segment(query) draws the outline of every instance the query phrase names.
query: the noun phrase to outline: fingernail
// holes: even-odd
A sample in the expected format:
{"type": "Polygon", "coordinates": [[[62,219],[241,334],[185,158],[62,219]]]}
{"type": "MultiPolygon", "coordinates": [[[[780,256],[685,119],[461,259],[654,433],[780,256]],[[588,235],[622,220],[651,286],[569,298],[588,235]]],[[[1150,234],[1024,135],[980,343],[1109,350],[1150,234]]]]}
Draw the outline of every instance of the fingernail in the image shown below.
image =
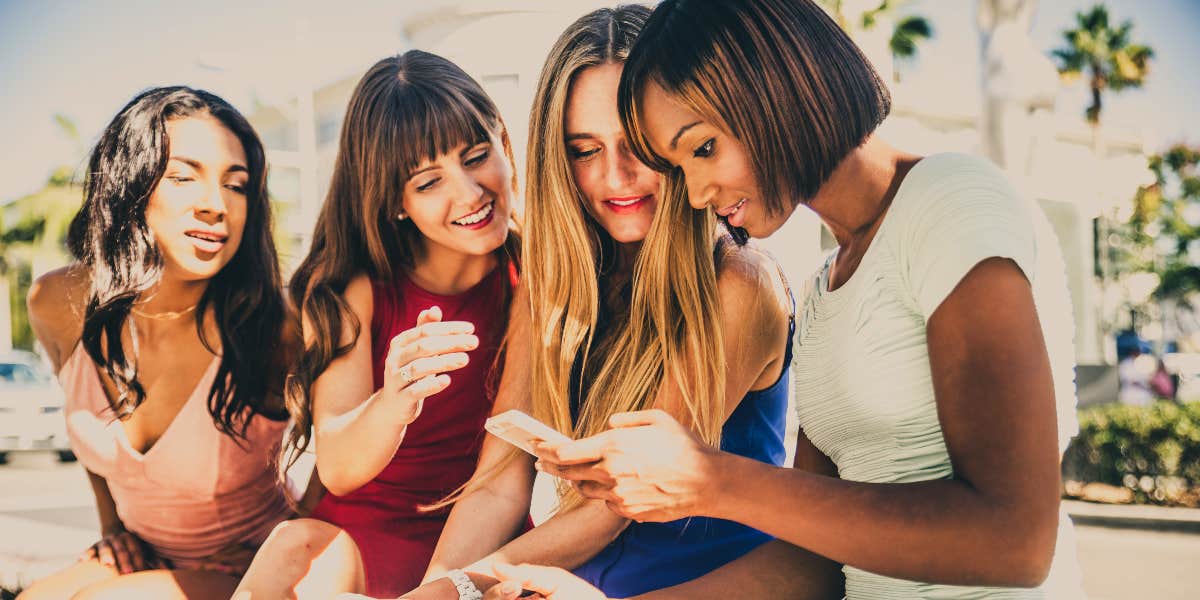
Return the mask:
{"type": "Polygon", "coordinates": [[[544,471],[543,463],[541,460],[537,460],[539,461],[536,461],[534,466],[537,471],[544,471]]]}

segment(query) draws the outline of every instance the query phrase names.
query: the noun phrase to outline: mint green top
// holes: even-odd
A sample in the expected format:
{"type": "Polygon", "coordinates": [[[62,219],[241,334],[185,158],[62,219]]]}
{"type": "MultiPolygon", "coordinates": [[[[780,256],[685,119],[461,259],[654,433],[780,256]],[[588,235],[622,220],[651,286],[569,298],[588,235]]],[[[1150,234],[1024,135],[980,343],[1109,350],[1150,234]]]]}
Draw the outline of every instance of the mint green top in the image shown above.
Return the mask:
{"type": "MultiPolygon", "coordinates": [[[[905,177],[881,226],[853,276],[839,289],[829,292],[829,272],[836,254],[804,286],[795,341],[794,384],[798,416],[804,434],[835,463],[843,480],[882,483],[915,482],[951,478],[953,471],[938,418],[926,344],[926,321],[962,278],[978,263],[991,257],[1010,257],[1031,281],[1054,376],[1059,418],[1059,443],[1061,449],[1077,431],[1075,416],[1073,321],[1061,253],[1042,211],[1016,193],[997,169],[982,158],[947,153],[922,159],[905,177]]],[[[1061,517],[1057,552],[1050,579],[1039,589],[983,588],[934,585],[890,578],[845,566],[847,599],[1083,598],[1069,517],[1061,517]]],[[[987,307],[980,307],[980,318],[986,318],[987,307]]],[[[928,549],[935,561],[938,548],[928,549]]]]}

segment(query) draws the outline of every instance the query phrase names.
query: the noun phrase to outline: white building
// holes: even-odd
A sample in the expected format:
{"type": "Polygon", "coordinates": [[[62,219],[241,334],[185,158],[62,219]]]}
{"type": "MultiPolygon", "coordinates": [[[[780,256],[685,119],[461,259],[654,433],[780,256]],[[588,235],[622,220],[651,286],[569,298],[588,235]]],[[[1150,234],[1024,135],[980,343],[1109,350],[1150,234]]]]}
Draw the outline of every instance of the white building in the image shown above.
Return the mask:
{"type": "MultiPolygon", "coordinates": [[[[1095,276],[1093,218],[1128,198],[1147,177],[1144,147],[1135,135],[1109,131],[1098,159],[1091,133],[1078,115],[1039,116],[1030,173],[1017,183],[1040,202],[1054,226],[1064,250],[1076,316],[1077,356],[1081,364],[1112,364],[1111,352],[1105,350],[1099,319],[1102,298],[1095,276]]],[[[518,172],[523,174],[529,106],[543,60],[558,34],[574,19],[597,6],[611,3],[586,0],[551,2],[519,0],[504,3],[503,9],[485,0],[434,1],[401,17],[397,27],[396,52],[418,47],[454,60],[483,85],[501,110],[512,137],[518,172]]],[[[316,86],[310,97],[259,110],[250,117],[266,143],[272,164],[271,192],[288,207],[281,223],[298,245],[285,259],[291,268],[298,261],[328,183],[345,105],[358,79],[370,64],[348,65],[345,77],[316,86]]],[[[894,110],[879,134],[901,148],[919,153],[951,151],[981,153],[981,105],[954,100],[964,94],[947,94],[943,89],[914,89],[898,83],[894,88],[894,110]]],[[[812,213],[801,211],[766,246],[784,260],[793,283],[808,275],[819,265],[832,242],[812,213]]],[[[890,55],[873,54],[883,73],[891,73],[890,55]]],[[[974,78],[955,80],[952,85],[979,86],[974,78]]],[[[864,49],[880,46],[864,40],[864,49]]]]}

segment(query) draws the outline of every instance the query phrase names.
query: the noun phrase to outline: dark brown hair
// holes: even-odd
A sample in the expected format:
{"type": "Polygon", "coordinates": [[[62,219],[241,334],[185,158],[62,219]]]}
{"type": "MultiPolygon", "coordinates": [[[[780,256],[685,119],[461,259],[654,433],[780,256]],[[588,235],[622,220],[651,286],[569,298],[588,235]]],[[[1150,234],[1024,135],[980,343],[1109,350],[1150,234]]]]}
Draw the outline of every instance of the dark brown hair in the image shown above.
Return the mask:
{"type": "Polygon", "coordinates": [[[747,147],[767,208],[775,213],[812,198],[845,156],[858,147],[890,112],[891,94],[860,50],[826,13],[811,0],[664,0],[653,12],[631,52],[620,79],[617,105],[632,148],[641,161],[661,171],[670,171],[671,165],[652,151],[642,124],[642,96],[648,82],[653,82],[716,127],[722,128],[747,147]]]}
{"type": "MultiPolygon", "coordinates": [[[[293,463],[308,445],[312,420],[310,392],[314,382],[334,360],[351,350],[362,328],[342,297],[351,279],[360,273],[380,282],[390,281],[401,268],[412,268],[423,251],[423,237],[410,219],[400,220],[404,185],[418,166],[461,145],[476,145],[498,134],[508,161],[513,162],[510,142],[498,110],[479,84],[450,60],[423,51],[413,50],[377,61],[359,81],[348,104],[329,190],[315,227],[311,249],[289,284],[290,296],[298,302],[313,331],[288,382],[286,405],[295,421],[289,438],[288,464],[293,463]],[[348,344],[339,344],[345,324],[354,331],[348,344]]],[[[512,231],[500,251],[502,269],[519,253],[519,241],[512,231]]]]}
{"type": "Polygon", "coordinates": [[[137,365],[122,345],[121,334],[137,296],[154,288],[162,278],[163,260],[144,215],[150,199],[168,166],[170,142],[166,124],[174,119],[212,118],[233,133],[241,144],[247,160],[248,181],[245,187],[247,211],[241,243],[233,257],[209,282],[195,310],[195,325],[204,347],[216,353],[202,326],[208,307],[212,307],[220,342],[220,363],[208,395],[208,409],[216,426],[231,437],[243,437],[251,417],[259,413],[279,420],[285,416],[281,410],[270,408],[270,396],[279,394],[284,375],[282,343],[286,313],[280,271],[272,235],[272,218],[266,183],[267,166],[261,141],[247,120],[230,103],[206,91],[178,86],[147,89],[127,103],[108,125],[90,154],[84,188],[84,202],[69,228],[66,246],[91,277],[81,341],[93,362],[102,367],[123,394],[109,405],[119,418],[126,418],[145,400],[145,391],[137,377],[137,365]]]}

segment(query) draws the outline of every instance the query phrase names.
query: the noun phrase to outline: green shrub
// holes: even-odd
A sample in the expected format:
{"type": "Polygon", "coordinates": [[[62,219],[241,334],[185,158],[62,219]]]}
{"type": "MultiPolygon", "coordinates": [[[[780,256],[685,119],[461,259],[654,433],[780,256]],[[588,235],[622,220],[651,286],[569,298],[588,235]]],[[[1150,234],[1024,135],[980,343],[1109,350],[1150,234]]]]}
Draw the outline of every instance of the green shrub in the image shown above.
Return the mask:
{"type": "Polygon", "coordinates": [[[1080,432],[1068,449],[1063,460],[1063,479],[1089,483],[1094,482],[1129,488],[1138,503],[1173,503],[1180,495],[1200,486],[1200,403],[1177,404],[1163,401],[1148,407],[1106,405],[1079,411],[1080,432]]]}

